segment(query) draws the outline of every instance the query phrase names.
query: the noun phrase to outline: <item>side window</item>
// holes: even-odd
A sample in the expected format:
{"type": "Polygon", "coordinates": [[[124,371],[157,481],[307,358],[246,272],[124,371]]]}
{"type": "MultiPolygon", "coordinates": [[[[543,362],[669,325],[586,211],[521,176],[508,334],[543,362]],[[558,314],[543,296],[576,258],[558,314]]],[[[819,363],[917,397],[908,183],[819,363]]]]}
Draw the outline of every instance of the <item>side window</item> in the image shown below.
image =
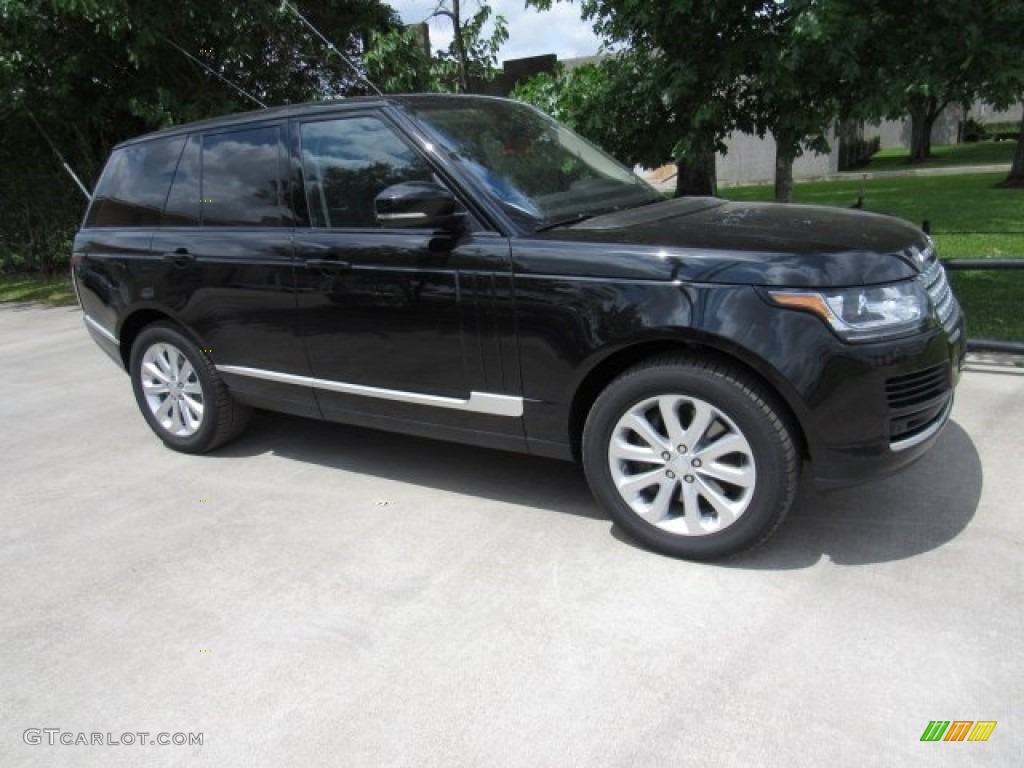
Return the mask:
{"type": "Polygon", "coordinates": [[[118,149],[112,155],[99,181],[85,223],[85,227],[143,227],[159,225],[164,205],[185,141],[184,136],[152,140],[118,149]]]}
{"type": "Polygon", "coordinates": [[[350,227],[373,228],[377,226],[374,214],[374,198],[388,186],[412,180],[428,181],[432,179],[431,169],[420,154],[396,134],[394,130],[380,119],[372,117],[353,117],[316,122],[304,123],[300,126],[303,167],[307,200],[312,225],[318,227],[346,228],[350,227]]]}
{"type": "Polygon", "coordinates": [[[200,159],[201,143],[198,136],[191,136],[185,146],[172,183],[161,223],[165,226],[198,226],[200,218],[200,159]]]}
{"type": "Polygon", "coordinates": [[[282,130],[279,126],[273,126],[204,135],[202,143],[202,180],[200,194],[203,226],[280,226],[291,222],[292,217],[289,210],[283,205],[284,191],[281,170],[281,159],[284,153],[282,130]]]}

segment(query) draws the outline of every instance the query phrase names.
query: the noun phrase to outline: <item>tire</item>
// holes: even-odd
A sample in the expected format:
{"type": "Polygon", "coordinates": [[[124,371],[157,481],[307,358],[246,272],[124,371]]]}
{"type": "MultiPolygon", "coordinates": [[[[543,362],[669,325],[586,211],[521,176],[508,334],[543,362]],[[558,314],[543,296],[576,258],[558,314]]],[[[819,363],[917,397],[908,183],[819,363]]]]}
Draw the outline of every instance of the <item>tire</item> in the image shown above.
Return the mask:
{"type": "Polygon", "coordinates": [[[591,407],[583,432],[583,465],[592,492],[622,530],[647,548],[666,555],[693,560],[711,560],[743,552],[760,544],[781,524],[796,495],[801,465],[792,435],[771,393],[751,376],[725,362],[708,358],[677,355],[654,358],[631,368],[610,383],[591,407]]]}
{"type": "Polygon", "coordinates": [[[137,405],[150,428],[169,448],[186,453],[205,453],[237,437],[247,426],[251,412],[249,408],[238,403],[232,398],[211,360],[174,325],[163,321],[148,326],[138,335],[131,348],[130,374],[137,405]]]}

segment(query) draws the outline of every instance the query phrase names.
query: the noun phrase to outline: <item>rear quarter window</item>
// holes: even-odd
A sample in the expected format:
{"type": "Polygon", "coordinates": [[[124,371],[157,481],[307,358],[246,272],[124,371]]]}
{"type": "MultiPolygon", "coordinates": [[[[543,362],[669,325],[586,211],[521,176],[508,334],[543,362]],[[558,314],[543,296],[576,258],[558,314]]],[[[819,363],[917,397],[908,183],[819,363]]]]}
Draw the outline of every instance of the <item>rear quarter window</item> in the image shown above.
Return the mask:
{"type": "Polygon", "coordinates": [[[116,149],[111,156],[98,183],[85,222],[85,227],[146,227],[160,225],[164,205],[185,141],[184,136],[153,140],[116,149]]]}

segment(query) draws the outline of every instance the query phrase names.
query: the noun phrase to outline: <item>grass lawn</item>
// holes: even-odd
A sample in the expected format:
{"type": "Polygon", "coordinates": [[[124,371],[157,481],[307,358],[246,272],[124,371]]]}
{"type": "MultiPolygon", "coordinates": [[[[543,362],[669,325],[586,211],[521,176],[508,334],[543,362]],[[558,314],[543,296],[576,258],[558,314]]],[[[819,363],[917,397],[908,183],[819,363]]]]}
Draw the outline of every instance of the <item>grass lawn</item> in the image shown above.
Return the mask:
{"type": "Polygon", "coordinates": [[[69,276],[63,275],[57,277],[49,278],[27,275],[1,275],[0,280],[0,303],[22,303],[33,302],[59,306],[70,306],[77,302],[69,276]]]}
{"type": "MultiPolygon", "coordinates": [[[[1004,172],[965,175],[922,177],[896,177],[863,181],[864,210],[896,216],[919,225],[929,219],[941,257],[987,257],[1024,256],[1024,189],[1001,189],[995,185],[1005,177],[1004,172]]],[[[848,208],[856,202],[862,187],[860,179],[822,182],[799,183],[794,186],[794,202],[848,208]]],[[[770,201],[774,195],[771,185],[722,188],[719,195],[728,199],[770,201]]]]}
{"type": "Polygon", "coordinates": [[[1007,171],[1014,155],[1016,143],[1012,141],[985,141],[968,144],[933,146],[932,151],[935,156],[923,163],[912,166],[908,164],[909,150],[904,148],[893,148],[883,149],[876,153],[868,165],[858,170],[871,171],[902,170],[912,168],[948,167],[956,166],[993,164],[1006,165],[1007,171]]]}
{"type": "MultiPolygon", "coordinates": [[[[946,258],[1024,257],[1024,189],[1001,189],[995,185],[1004,178],[1006,172],[949,176],[921,177],[898,177],[868,180],[863,183],[865,210],[901,217],[919,225],[928,219],[941,257],[946,258]]],[[[950,272],[956,292],[969,318],[971,336],[1001,339],[1024,340],[1024,271],[1002,272],[950,272]]],[[[794,186],[794,201],[800,203],[850,207],[857,199],[862,186],[859,179],[825,182],[799,183],[794,186]]],[[[772,186],[722,188],[719,195],[732,200],[772,200],[772,186]]]]}

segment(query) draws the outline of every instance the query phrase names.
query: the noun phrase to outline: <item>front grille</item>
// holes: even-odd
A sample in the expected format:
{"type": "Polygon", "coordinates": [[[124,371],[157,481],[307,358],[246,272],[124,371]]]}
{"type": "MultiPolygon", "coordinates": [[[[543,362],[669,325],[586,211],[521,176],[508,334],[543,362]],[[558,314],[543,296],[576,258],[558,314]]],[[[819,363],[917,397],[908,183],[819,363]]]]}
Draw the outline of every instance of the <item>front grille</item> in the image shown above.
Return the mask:
{"type": "Polygon", "coordinates": [[[887,401],[890,412],[890,439],[895,440],[904,439],[927,428],[944,410],[951,395],[952,386],[950,368],[946,362],[914,373],[899,376],[888,379],[885,386],[887,401]]]}
{"type": "Polygon", "coordinates": [[[929,296],[937,318],[940,323],[947,333],[951,333],[956,325],[957,313],[957,303],[946,276],[945,270],[940,262],[932,256],[920,278],[929,296]]]}

